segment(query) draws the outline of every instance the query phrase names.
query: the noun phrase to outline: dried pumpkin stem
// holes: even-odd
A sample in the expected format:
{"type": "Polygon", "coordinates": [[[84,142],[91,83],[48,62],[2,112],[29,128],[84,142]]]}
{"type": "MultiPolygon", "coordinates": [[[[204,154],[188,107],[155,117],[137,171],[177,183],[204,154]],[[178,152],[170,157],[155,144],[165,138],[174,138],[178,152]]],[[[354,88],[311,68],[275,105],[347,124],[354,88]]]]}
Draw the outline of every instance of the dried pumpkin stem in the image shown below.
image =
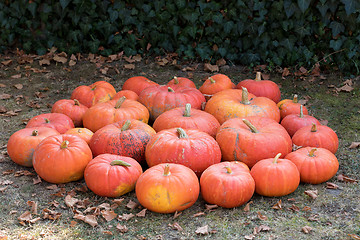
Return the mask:
{"type": "Polygon", "coordinates": [[[80,106],[80,102],[76,99],[72,100],[74,101],[74,105],[79,106],[80,106]]]}
{"type": "Polygon", "coordinates": [[[191,115],[191,104],[189,103],[188,102],[185,106],[185,110],[183,116],[186,117],[190,117],[191,115]]]}
{"type": "Polygon", "coordinates": [[[314,157],[315,155],[314,154],[317,149],[318,148],[314,148],[310,150],[309,155],[310,157],[314,157]]]}
{"type": "Polygon", "coordinates": [[[252,133],[259,133],[259,132],[255,126],[248,120],[246,119],[242,119],[243,122],[248,126],[252,133]]]}
{"type": "Polygon", "coordinates": [[[256,74],[255,81],[261,81],[262,80],[261,77],[261,72],[257,72],[256,74]]]}
{"type": "Polygon", "coordinates": [[[223,167],[226,169],[228,174],[232,174],[232,169],[228,166],[223,167]]]}
{"type": "Polygon", "coordinates": [[[312,124],[311,132],[317,132],[317,127],[315,123],[312,124]]]}
{"type": "Polygon", "coordinates": [[[166,164],[165,166],[163,175],[165,176],[169,176],[171,174],[169,164],[166,164]]]}
{"type": "Polygon", "coordinates": [[[32,136],[38,136],[38,130],[34,130],[31,135],[32,136]]]}
{"type": "Polygon", "coordinates": [[[177,84],[179,84],[179,80],[175,75],[174,77],[173,80],[174,78],[174,83],[177,84]]]}
{"type": "Polygon", "coordinates": [[[47,118],[43,119],[45,120],[45,123],[50,123],[50,120],[47,118]]]}
{"type": "Polygon", "coordinates": [[[168,92],[176,92],[170,87],[168,87],[168,92]]]}
{"type": "Polygon", "coordinates": [[[69,142],[70,141],[66,140],[62,142],[60,146],[61,149],[65,149],[68,148],[69,142]]]}
{"type": "Polygon", "coordinates": [[[300,116],[298,117],[303,118],[304,117],[303,110],[303,105],[300,105],[300,116]]]}
{"type": "Polygon", "coordinates": [[[212,84],[216,83],[216,82],[213,78],[209,77],[209,79],[212,84]]]}
{"type": "Polygon", "coordinates": [[[179,135],[179,138],[188,138],[188,136],[185,131],[185,130],[181,128],[177,128],[177,131],[179,135]]]}
{"type": "Polygon", "coordinates": [[[274,164],[277,164],[278,160],[281,155],[281,153],[278,153],[275,157],[273,161],[274,164]]]}
{"type": "Polygon", "coordinates": [[[298,96],[299,95],[295,94],[293,99],[293,103],[298,103],[298,96]]]}
{"type": "Polygon", "coordinates": [[[251,104],[250,103],[250,102],[248,98],[248,90],[246,88],[242,87],[242,99],[241,103],[247,105],[251,104]]]}
{"type": "Polygon", "coordinates": [[[131,167],[132,165],[122,160],[114,160],[109,164],[112,166],[117,165],[115,166],[120,166],[131,167]]]}
{"type": "Polygon", "coordinates": [[[127,120],[124,124],[121,129],[121,131],[125,131],[129,129],[131,125],[131,121],[129,120],[127,120]]]}
{"type": "Polygon", "coordinates": [[[116,109],[120,108],[123,103],[125,102],[126,98],[127,97],[123,96],[116,102],[115,107],[116,109]]]}

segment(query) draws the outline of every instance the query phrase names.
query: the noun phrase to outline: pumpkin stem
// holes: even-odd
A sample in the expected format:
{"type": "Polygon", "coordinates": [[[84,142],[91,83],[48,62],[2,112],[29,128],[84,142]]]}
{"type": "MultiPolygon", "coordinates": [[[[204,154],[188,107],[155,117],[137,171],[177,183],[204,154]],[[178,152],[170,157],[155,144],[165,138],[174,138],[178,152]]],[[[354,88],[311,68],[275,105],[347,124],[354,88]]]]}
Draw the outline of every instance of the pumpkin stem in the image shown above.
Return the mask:
{"type": "Polygon", "coordinates": [[[124,101],[125,103],[126,98],[127,97],[123,96],[116,102],[115,107],[116,109],[120,108],[123,103],[124,101]]]}
{"type": "Polygon", "coordinates": [[[61,149],[65,149],[68,148],[69,142],[70,141],[66,140],[62,142],[60,146],[61,149]]]}
{"type": "Polygon", "coordinates": [[[209,77],[209,79],[212,84],[216,83],[216,82],[213,78],[209,77]]]}
{"type": "Polygon", "coordinates": [[[132,165],[122,160],[114,160],[109,164],[112,166],[117,165],[115,166],[120,166],[131,167],[132,165]]]}
{"type": "Polygon", "coordinates": [[[31,135],[32,136],[38,136],[38,130],[34,130],[31,135]]]}
{"type": "Polygon", "coordinates": [[[248,90],[244,87],[242,87],[242,99],[241,103],[247,105],[251,104],[250,103],[250,102],[248,98],[248,90]]]}
{"type": "Polygon", "coordinates": [[[127,120],[124,124],[121,129],[121,131],[125,131],[129,129],[131,125],[131,121],[129,120],[127,120]]]}
{"type": "Polygon", "coordinates": [[[169,176],[171,174],[169,164],[166,164],[164,170],[163,176],[169,176]]]}
{"type": "Polygon", "coordinates": [[[72,100],[74,101],[74,105],[79,106],[80,106],[80,102],[76,99],[72,100]]]}
{"type": "Polygon", "coordinates": [[[243,122],[248,126],[252,133],[259,133],[259,132],[255,126],[248,120],[246,119],[242,119],[243,122]]]}
{"type": "Polygon", "coordinates": [[[281,153],[278,153],[275,157],[273,161],[274,165],[275,163],[276,165],[279,158],[281,155],[281,153]]]}
{"type": "Polygon", "coordinates": [[[314,148],[310,150],[309,155],[310,157],[314,157],[315,155],[314,154],[317,149],[318,148],[314,148]]]}
{"type": "Polygon", "coordinates": [[[303,105],[300,105],[300,116],[298,117],[303,118],[304,117],[303,110],[303,105]]]}
{"type": "Polygon", "coordinates": [[[312,124],[311,132],[317,132],[317,128],[315,123],[312,124]]]}
{"type": "Polygon", "coordinates": [[[293,103],[298,103],[298,96],[299,95],[295,94],[293,99],[293,103]]]}
{"type": "Polygon", "coordinates": [[[223,167],[226,169],[228,174],[232,174],[232,169],[228,166],[223,167]]]}
{"type": "Polygon", "coordinates": [[[179,84],[179,78],[178,80],[177,76],[174,76],[173,80],[174,78],[174,84],[179,84]]]}
{"type": "Polygon", "coordinates": [[[168,87],[168,92],[176,92],[170,87],[168,87]]]}
{"type": "Polygon", "coordinates": [[[188,136],[185,131],[185,130],[181,128],[177,128],[177,131],[179,135],[179,138],[188,138],[188,136]]]}
{"type": "Polygon", "coordinates": [[[47,118],[43,119],[45,120],[45,123],[50,123],[50,120],[47,118]]]}
{"type": "Polygon", "coordinates": [[[95,90],[97,87],[95,84],[91,89],[91,90],[95,90]]]}
{"type": "Polygon", "coordinates": [[[188,102],[185,106],[185,110],[183,116],[186,117],[190,117],[191,115],[191,104],[189,103],[188,102]]]}
{"type": "Polygon", "coordinates": [[[261,72],[257,72],[256,74],[255,81],[261,81],[262,80],[261,77],[261,72]]]}

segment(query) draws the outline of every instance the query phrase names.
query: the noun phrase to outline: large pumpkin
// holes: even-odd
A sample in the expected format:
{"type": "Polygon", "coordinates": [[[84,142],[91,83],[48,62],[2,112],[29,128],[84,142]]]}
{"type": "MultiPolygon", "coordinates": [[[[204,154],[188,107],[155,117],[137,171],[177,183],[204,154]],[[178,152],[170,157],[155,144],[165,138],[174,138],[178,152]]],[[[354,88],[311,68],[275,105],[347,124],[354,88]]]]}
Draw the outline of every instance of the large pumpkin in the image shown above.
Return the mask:
{"type": "Polygon", "coordinates": [[[149,113],[146,107],[140,103],[133,100],[129,100],[122,96],[119,100],[112,100],[104,103],[100,103],[88,109],[83,118],[83,125],[94,132],[107,125],[126,119],[135,119],[147,123],[149,118],[149,113]]]}
{"type": "Polygon", "coordinates": [[[130,78],[125,81],[122,87],[122,90],[129,90],[134,91],[139,96],[142,91],[142,90],[148,87],[159,85],[145,77],[141,76],[136,76],[130,78]]]}
{"type": "Polygon", "coordinates": [[[54,103],[54,104],[51,111],[53,113],[61,113],[66,115],[72,119],[75,127],[79,127],[82,126],[82,120],[83,116],[88,109],[89,108],[82,104],[76,99],[72,100],[68,99],[61,99],[54,103]]]}
{"type": "Polygon", "coordinates": [[[88,86],[84,85],[82,85],[74,89],[71,95],[71,99],[76,99],[81,103],[89,108],[97,103],[105,102],[111,99],[116,93],[116,91],[114,87],[109,83],[105,81],[98,81],[88,86]]]}
{"type": "Polygon", "coordinates": [[[57,184],[61,183],[65,183],[82,179],[86,165],[89,163],[92,158],[92,154],[91,150],[86,142],[78,136],[64,134],[58,135],[50,136],[41,141],[35,150],[33,156],[33,166],[37,174],[43,179],[48,182],[57,184]]]}
{"type": "Polygon", "coordinates": [[[255,182],[255,189],[256,193],[264,196],[273,197],[285,196],[295,191],[299,185],[300,181],[300,174],[297,167],[294,163],[287,159],[281,159],[279,158],[281,154],[279,153],[273,158],[264,159],[260,161],[253,166],[251,170],[251,174],[255,182]]]}
{"type": "Polygon", "coordinates": [[[216,118],[212,115],[204,111],[197,109],[192,109],[191,104],[187,103],[184,107],[175,108],[170,110],[163,113],[155,120],[153,124],[153,128],[158,132],[162,130],[171,128],[180,127],[184,129],[197,129],[207,133],[214,138],[220,125],[216,118]]]}
{"type": "Polygon", "coordinates": [[[198,179],[194,172],[189,168],[180,164],[168,163],[162,163],[164,164],[159,164],[148,169],[140,176],[136,184],[136,196],[140,204],[151,211],[161,213],[173,213],[177,211],[179,212],[192,206],[198,199],[200,188],[198,179]]]}
{"type": "Polygon", "coordinates": [[[205,111],[211,114],[216,117],[220,124],[224,123],[227,120],[233,118],[241,118],[250,116],[254,116],[265,117],[270,118],[278,122],[280,121],[280,113],[278,108],[275,103],[271,100],[267,98],[263,97],[257,97],[250,93],[249,94],[245,88],[241,90],[237,89],[228,89],[217,93],[207,102],[205,107],[205,111]]]}
{"type": "Polygon", "coordinates": [[[279,87],[275,82],[268,80],[262,80],[261,77],[261,72],[257,72],[256,74],[256,78],[254,79],[246,79],[242,81],[240,81],[235,88],[242,89],[242,87],[246,88],[249,92],[257,96],[258,97],[266,97],[272,100],[276,103],[278,103],[281,99],[281,93],[279,87]]]}
{"type": "Polygon", "coordinates": [[[206,202],[211,204],[215,204],[219,206],[227,208],[231,208],[236,207],[242,205],[251,199],[254,193],[255,189],[255,182],[250,173],[249,169],[246,164],[239,162],[236,161],[232,162],[222,162],[211,166],[206,169],[201,176],[200,181],[201,194],[203,198],[206,202]]]}
{"type": "Polygon", "coordinates": [[[317,184],[325,182],[332,178],[338,170],[339,164],[338,160],[334,154],[327,149],[323,148],[304,147],[297,150],[286,155],[285,158],[293,162],[297,167],[300,173],[301,182],[313,184],[317,184]]]}
{"type": "Polygon", "coordinates": [[[139,176],[143,173],[141,165],[134,159],[128,157],[110,154],[101,154],[89,162],[85,169],[84,173],[84,177],[87,187],[97,195],[105,197],[118,197],[127,193],[135,189],[135,185],[139,176]]]}
{"type": "Polygon", "coordinates": [[[52,128],[56,130],[61,134],[65,133],[68,130],[75,127],[72,119],[66,115],[61,113],[46,113],[35,116],[29,120],[26,126],[26,128],[33,127],[45,127],[52,128]]]}
{"type": "Polygon", "coordinates": [[[33,167],[32,160],[34,151],[40,142],[44,139],[49,136],[55,135],[59,135],[60,133],[54,129],[45,127],[34,127],[32,128],[27,128],[21,129],[12,134],[9,139],[7,143],[7,151],[10,158],[16,163],[23,166],[28,167],[33,167]]]}
{"type": "Polygon", "coordinates": [[[200,177],[201,173],[208,167],[213,164],[221,162],[221,151],[219,146],[213,137],[206,133],[195,129],[171,128],[173,129],[166,129],[159,132],[152,136],[146,147],[145,153],[146,161],[149,167],[162,163],[175,163],[185,165],[191,169],[200,177]]]}
{"type": "Polygon", "coordinates": [[[162,113],[171,109],[179,107],[184,107],[186,103],[190,103],[193,108],[197,109],[201,109],[202,103],[205,102],[205,98],[200,91],[195,88],[187,87],[176,86],[172,88],[167,86],[161,86],[157,86],[149,87],[143,90],[139,96],[139,102],[146,106],[150,113],[150,119],[154,120],[162,113]]]}
{"type": "Polygon", "coordinates": [[[113,124],[107,125],[95,132],[89,143],[91,149],[94,155],[95,156],[106,153],[120,155],[130,157],[135,159],[140,162],[145,161],[145,148],[151,137],[153,135],[156,133],[154,129],[145,123],[133,119],[128,120],[122,120],[113,124]]]}
{"type": "Polygon", "coordinates": [[[275,121],[269,118],[253,117],[248,117],[243,119],[239,118],[234,118],[227,121],[221,125],[216,136],[216,141],[218,142],[221,149],[222,155],[224,161],[240,161],[245,163],[251,168],[255,163],[263,159],[272,157],[279,153],[286,155],[292,151],[292,142],[290,137],[285,128],[275,121]]]}

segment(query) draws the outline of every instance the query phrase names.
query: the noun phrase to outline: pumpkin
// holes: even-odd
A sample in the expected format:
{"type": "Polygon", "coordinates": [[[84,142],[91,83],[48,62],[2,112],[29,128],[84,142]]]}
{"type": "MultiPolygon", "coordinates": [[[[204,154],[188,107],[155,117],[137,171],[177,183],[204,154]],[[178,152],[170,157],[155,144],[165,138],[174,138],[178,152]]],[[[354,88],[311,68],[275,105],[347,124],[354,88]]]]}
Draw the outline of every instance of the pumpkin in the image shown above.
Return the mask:
{"type": "Polygon", "coordinates": [[[278,197],[287,195],[295,191],[299,185],[300,181],[300,174],[297,167],[294,163],[287,159],[281,159],[279,158],[281,154],[279,153],[273,158],[264,159],[258,162],[252,167],[250,172],[255,182],[255,192],[263,196],[272,197],[278,197]]]}
{"type": "Polygon", "coordinates": [[[206,104],[205,111],[211,114],[216,117],[220,124],[222,124],[227,120],[233,118],[241,118],[250,116],[254,116],[265,117],[270,118],[278,122],[280,121],[280,114],[279,110],[276,105],[273,101],[267,98],[263,97],[257,97],[249,92],[245,88],[241,90],[237,89],[230,89],[224,90],[215,94],[211,98],[206,104]]]}
{"type": "Polygon", "coordinates": [[[191,80],[187,78],[183,77],[179,77],[173,76],[175,77],[166,84],[169,87],[179,86],[188,87],[196,88],[196,87],[195,83],[191,80]]]}
{"type": "Polygon", "coordinates": [[[86,142],[78,136],[65,134],[50,136],[41,141],[33,153],[33,166],[37,174],[43,179],[48,182],[57,184],[61,183],[65,183],[82,179],[86,165],[89,163],[92,158],[92,153],[90,148],[86,142]]]}
{"type": "MultiPolygon", "coordinates": [[[[299,103],[298,100],[298,96],[295,94],[293,99],[284,99],[277,103],[278,108],[280,109],[280,113],[281,119],[285,118],[287,115],[294,114],[300,114],[300,106],[303,105],[299,103]]],[[[304,115],[308,115],[308,111],[306,107],[304,105],[302,109],[304,115]]]]}
{"type": "Polygon", "coordinates": [[[297,167],[300,173],[300,178],[301,182],[313,184],[319,184],[327,181],[335,175],[339,168],[339,164],[338,160],[334,154],[327,149],[323,148],[304,147],[297,150],[286,155],[285,158],[293,162],[297,167]]]}
{"type": "Polygon", "coordinates": [[[261,77],[261,72],[257,72],[256,74],[256,78],[254,79],[246,79],[242,81],[239,82],[236,86],[236,88],[240,89],[245,88],[251,93],[258,97],[266,97],[272,100],[276,103],[278,103],[281,99],[281,92],[278,85],[274,82],[270,80],[262,80],[261,77]]]}
{"type": "Polygon", "coordinates": [[[216,136],[216,140],[219,144],[222,154],[223,161],[240,161],[245,163],[251,168],[255,163],[263,159],[269,158],[279,153],[286,155],[292,151],[292,142],[290,137],[286,130],[278,123],[272,119],[259,117],[248,117],[243,119],[237,118],[230,119],[221,125],[216,136]]]}
{"type": "Polygon", "coordinates": [[[150,139],[150,137],[156,133],[154,129],[145,123],[134,119],[130,119],[126,120],[122,120],[113,124],[107,125],[95,132],[93,136],[90,141],[89,145],[94,155],[95,156],[106,153],[120,155],[130,157],[135,159],[140,162],[143,162],[145,159],[145,148],[150,139]]]}
{"type": "Polygon", "coordinates": [[[153,123],[153,127],[157,133],[162,130],[171,128],[180,127],[184,129],[197,129],[207,133],[214,138],[220,125],[216,118],[212,115],[208,113],[198,109],[192,109],[190,103],[186,103],[185,107],[174,108],[159,115],[153,123]]]}
{"type": "Polygon", "coordinates": [[[200,177],[201,173],[208,167],[213,164],[221,162],[221,151],[219,146],[215,139],[206,133],[195,129],[172,128],[170,129],[163,130],[153,135],[146,146],[145,153],[146,161],[149,167],[151,167],[161,163],[175,163],[185,165],[191,169],[200,177]]]}
{"type": "Polygon", "coordinates": [[[321,124],[315,117],[308,115],[304,115],[303,112],[303,105],[300,105],[300,114],[296,114],[296,113],[285,116],[281,121],[281,125],[286,129],[291,137],[295,134],[296,131],[305,126],[312,125],[313,123],[317,125],[321,125],[321,124]]]}
{"type": "Polygon", "coordinates": [[[190,207],[197,201],[199,194],[200,188],[198,179],[194,172],[189,168],[180,164],[170,163],[163,163],[149,168],[139,177],[135,188],[136,196],[140,204],[145,208],[151,211],[161,213],[172,213],[181,211],[190,207]]]}
{"type": "Polygon", "coordinates": [[[190,103],[193,108],[197,109],[201,109],[202,103],[205,102],[205,98],[200,91],[194,88],[178,86],[172,88],[164,85],[160,86],[155,86],[149,87],[143,90],[139,96],[139,102],[143,104],[149,110],[150,118],[153,122],[161,113],[177,107],[184,107],[186,103],[190,103]]]}
{"type": "Polygon", "coordinates": [[[111,99],[116,93],[116,91],[114,87],[109,83],[105,81],[98,81],[88,86],[84,85],[82,85],[74,89],[71,95],[71,99],[76,99],[81,103],[87,107],[89,108],[97,103],[105,102],[111,99]]]}
{"type": "Polygon", "coordinates": [[[75,127],[79,127],[82,126],[82,120],[83,116],[88,109],[89,108],[82,104],[76,99],[72,100],[68,99],[61,99],[54,103],[54,104],[51,111],[53,113],[61,113],[66,115],[72,119],[75,127]]]}
{"type": "Polygon", "coordinates": [[[26,126],[26,128],[39,127],[45,127],[52,128],[56,130],[61,134],[65,133],[68,130],[75,127],[72,119],[66,115],[61,113],[46,113],[35,116],[29,120],[26,126]]]}
{"type": "Polygon", "coordinates": [[[138,94],[131,90],[122,90],[118,92],[112,97],[111,101],[112,100],[117,100],[124,96],[127,98],[125,99],[133,100],[137,101],[139,97],[138,94]]]}
{"type": "Polygon", "coordinates": [[[254,193],[255,189],[255,182],[251,175],[248,167],[244,163],[233,161],[235,162],[222,162],[208,167],[203,173],[200,178],[200,184],[201,194],[203,198],[207,203],[217,205],[226,208],[232,208],[240,206],[250,200],[254,193]]]}
{"type": "Polygon", "coordinates": [[[295,146],[310,147],[325,148],[335,154],[338,150],[339,142],[337,135],[331,128],[327,126],[321,125],[311,124],[313,125],[303,127],[296,131],[292,138],[293,144],[297,145],[295,146]]]}
{"type": "Polygon", "coordinates": [[[139,177],[143,172],[141,166],[136,160],[129,157],[121,156],[110,154],[101,154],[96,157],[89,162],[84,171],[84,177],[87,187],[97,195],[104,197],[118,197],[134,190],[136,182],[139,177]]]}
{"type": "Polygon", "coordinates": [[[130,78],[125,81],[122,87],[122,90],[130,90],[134,92],[139,96],[142,91],[142,90],[150,86],[154,86],[159,85],[145,77],[141,76],[136,76],[130,78]]]}
{"type": "Polygon", "coordinates": [[[87,128],[94,132],[107,125],[126,119],[135,119],[147,123],[149,118],[149,113],[146,107],[137,101],[125,99],[127,98],[122,97],[118,100],[112,100],[104,103],[100,103],[88,109],[83,118],[83,125],[87,128]]]}
{"type": "Polygon", "coordinates": [[[32,161],[33,153],[36,148],[41,141],[49,136],[55,135],[59,135],[60,133],[54,129],[45,127],[34,127],[32,128],[27,128],[21,129],[12,134],[9,139],[7,143],[7,151],[10,158],[16,163],[23,166],[28,167],[33,167],[32,161]]]}
{"type": "Polygon", "coordinates": [[[205,81],[199,89],[201,93],[203,93],[207,99],[207,100],[211,98],[210,97],[216,93],[226,89],[231,89],[233,88],[233,84],[230,78],[227,76],[223,74],[216,74],[206,79],[205,81]]]}
{"type": "Polygon", "coordinates": [[[83,139],[83,140],[89,144],[92,137],[94,133],[90,130],[86,128],[72,128],[65,132],[65,134],[69,134],[78,136],[83,139]]]}

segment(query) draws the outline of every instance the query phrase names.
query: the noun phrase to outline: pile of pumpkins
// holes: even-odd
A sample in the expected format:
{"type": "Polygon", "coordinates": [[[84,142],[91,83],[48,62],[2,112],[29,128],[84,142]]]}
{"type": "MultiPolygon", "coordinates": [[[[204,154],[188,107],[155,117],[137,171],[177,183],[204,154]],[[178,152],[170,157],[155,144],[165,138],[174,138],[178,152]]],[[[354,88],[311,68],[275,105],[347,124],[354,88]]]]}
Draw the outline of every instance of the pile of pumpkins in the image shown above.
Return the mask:
{"type": "Polygon", "coordinates": [[[51,183],[66,183],[84,178],[88,188],[98,195],[108,197],[118,197],[135,189],[136,197],[142,206],[154,212],[169,213],[186,209],[196,202],[200,194],[206,202],[227,208],[237,207],[249,201],[255,192],[264,196],[282,196],[295,192],[300,182],[318,184],[331,179],[337,172],[339,164],[335,154],[339,145],[337,134],[330,128],[323,125],[314,117],[309,115],[306,107],[298,103],[296,94],[293,99],[281,99],[280,89],[275,82],[261,79],[261,73],[257,72],[255,79],[242,80],[236,86],[227,75],[221,74],[210,76],[198,90],[192,80],[182,77],[175,77],[165,85],[160,85],[142,76],[132,77],[125,81],[119,93],[109,82],[99,81],[87,86],[83,85],[74,89],[70,99],[63,99],[54,103],[51,112],[38,115],[29,120],[25,128],[14,133],[8,141],[7,148],[9,156],[15,163],[28,167],[33,167],[41,178],[51,183]]]}

